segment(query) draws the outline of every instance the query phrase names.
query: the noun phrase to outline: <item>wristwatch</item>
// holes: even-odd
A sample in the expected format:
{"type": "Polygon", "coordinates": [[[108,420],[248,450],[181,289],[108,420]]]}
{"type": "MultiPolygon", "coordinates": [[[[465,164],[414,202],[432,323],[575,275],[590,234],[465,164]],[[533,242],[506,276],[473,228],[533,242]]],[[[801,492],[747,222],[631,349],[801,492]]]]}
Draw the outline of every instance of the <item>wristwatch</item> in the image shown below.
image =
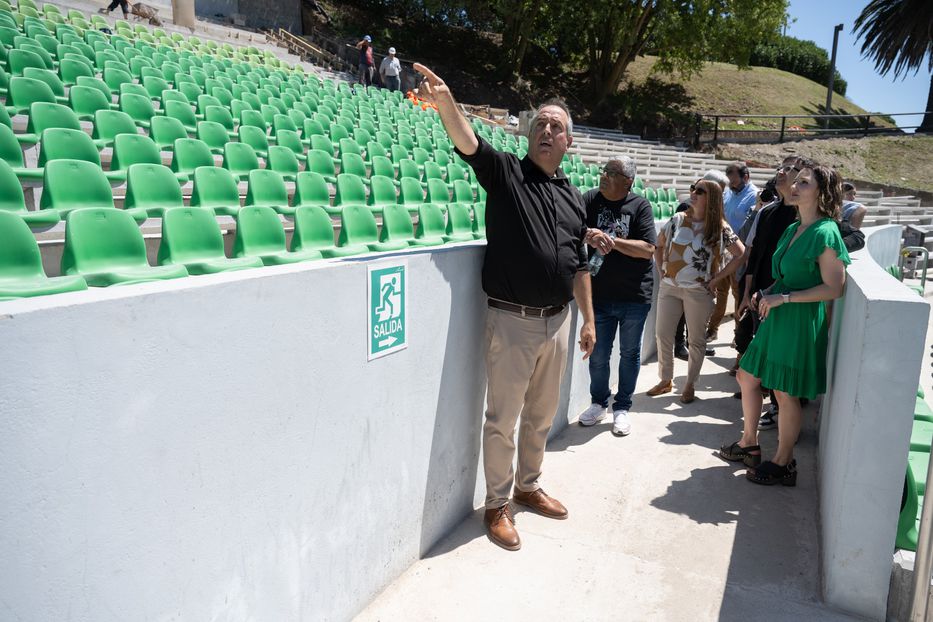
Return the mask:
{"type": "Polygon", "coordinates": [[[782,294],[783,303],[789,303],[790,301],[790,293],[782,293],[781,296],[782,294]]]}

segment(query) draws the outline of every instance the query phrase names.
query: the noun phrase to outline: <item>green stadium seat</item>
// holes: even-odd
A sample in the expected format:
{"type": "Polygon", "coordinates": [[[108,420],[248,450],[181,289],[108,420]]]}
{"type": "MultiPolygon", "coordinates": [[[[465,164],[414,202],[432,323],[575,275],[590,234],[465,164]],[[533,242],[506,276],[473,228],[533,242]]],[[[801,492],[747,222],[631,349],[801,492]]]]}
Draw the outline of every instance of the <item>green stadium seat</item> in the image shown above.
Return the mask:
{"type": "Polygon", "coordinates": [[[930,408],[922,398],[917,398],[915,405],[914,419],[933,422],[933,409],[930,408]]]}
{"type": "Polygon", "coordinates": [[[192,134],[196,133],[198,120],[193,110],[189,104],[177,101],[167,101],[164,114],[168,117],[174,118],[180,121],[188,133],[192,134]]]}
{"type": "Polygon", "coordinates": [[[206,121],[215,122],[223,126],[227,132],[229,138],[235,136],[235,123],[230,110],[223,106],[207,106],[204,115],[206,121]]]}
{"type": "Polygon", "coordinates": [[[214,166],[214,159],[208,146],[203,142],[197,139],[185,138],[180,138],[175,141],[174,150],[171,166],[172,171],[186,175],[190,177],[193,173],[195,169],[201,166],[214,166]]]}
{"type": "Polygon", "coordinates": [[[904,489],[902,497],[902,504],[897,527],[895,546],[901,549],[916,551],[919,533],[918,532],[920,509],[922,507],[923,497],[918,495],[916,483],[914,479],[912,470],[908,468],[906,473],[904,489]]]}
{"type": "Polygon", "coordinates": [[[65,86],[58,75],[49,69],[28,67],[23,72],[24,77],[36,79],[46,83],[52,91],[57,103],[68,103],[68,99],[65,95],[65,86]]]}
{"type": "Polygon", "coordinates": [[[473,231],[473,225],[470,213],[470,204],[450,203],[447,207],[447,222],[446,233],[444,237],[445,242],[457,242],[470,241],[474,240],[473,231]]]}
{"type": "MultiPolygon", "coordinates": [[[[296,252],[286,251],[286,237],[280,217],[272,207],[257,205],[249,205],[241,209],[236,216],[237,226],[234,248],[234,257],[259,257],[264,265],[282,265],[323,258],[322,252],[309,248],[296,252]]],[[[272,171],[253,171],[255,173],[272,171]]]]}
{"type": "Polygon", "coordinates": [[[205,143],[214,154],[223,154],[225,146],[229,140],[228,132],[221,124],[211,121],[199,121],[197,124],[197,138],[205,143]]]}
{"type": "Polygon", "coordinates": [[[81,160],[94,163],[97,167],[101,166],[100,155],[94,142],[88,134],[81,130],[62,128],[51,128],[43,131],[40,142],[40,149],[38,167],[35,171],[34,179],[42,179],[44,167],[49,161],[63,159],[81,160]]]}
{"type": "Polygon", "coordinates": [[[344,205],[341,210],[341,226],[337,246],[347,252],[353,249],[355,254],[371,251],[385,251],[400,250],[409,247],[408,242],[404,240],[379,242],[379,231],[373,213],[364,205],[344,205]]]}
{"type": "MultiPolygon", "coordinates": [[[[449,187],[447,185],[443,180],[434,178],[427,179],[427,198],[424,200],[429,203],[446,204],[451,200],[449,187]]],[[[468,202],[472,205],[472,199],[468,202]]]]}
{"type": "Polygon", "coordinates": [[[397,205],[397,198],[394,180],[390,177],[379,175],[373,175],[370,180],[371,184],[368,200],[368,204],[371,210],[375,213],[381,213],[386,206],[397,205]]]}
{"type": "Polygon", "coordinates": [[[931,449],[931,441],[933,441],[933,422],[921,420],[914,420],[913,425],[910,443],[910,451],[923,452],[930,453],[931,449]]]}
{"type": "Polygon", "coordinates": [[[411,217],[408,211],[404,206],[396,204],[386,204],[382,212],[382,226],[380,232],[378,244],[368,244],[369,249],[375,251],[390,250],[397,250],[401,247],[406,248],[411,245],[416,245],[411,217]]]}
{"type": "Polygon", "coordinates": [[[29,112],[32,104],[38,102],[57,103],[55,96],[48,84],[40,80],[19,76],[14,76],[10,78],[6,109],[9,115],[13,116],[29,112]]]}
{"type": "MultiPolygon", "coordinates": [[[[291,252],[318,251],[325,257],[341,257],[358,253],[356,248],[344,249],[335,247],[333,225],[330,217],[322,206],[316,205],[302,205],[297,207],[294,213],[294,231],[291,246],[291,252]]],[[[366,252],[367,248],[363,247],[362,252],[366,252]]]]}
{"type": "Polygon", "coordinates": [[[115,108],[110,101],[109,96],[105,97],[98,89],[88,86],[72,85],[69,90],[69,102],[70,106],[78,118],[84,120],[93,121],[98,110],[111,110],[115,108]]]}
{"type": "Polygon", "coordinates": [[[336,175],[333,158],[325,151],[318,149],[310,149],[307,154],[307,162],[306,169],[322,175],[328,183],[336,184],[336,175]]]}
{"type": "Polygon", "coordinates": [[[289,148],[294,153],[297,160],[301,162],[306,162],[306,156],[304,152],[304,147],[297,132],[285,129],[280,129],[276,135],[276,142],[278,146],[289,148]]]}
{"type": "Polygon", "coordinates": [[[142,163],[129,166],[126,175],[127,185],[124,206],[127,210],[138,209],[144,210],[150,218],[161,218],[164,211],[170,208],[184,206],[181,190],[174,173],[162,164],[142,163]]]}
{"type": "Polygon", "coordinates": [[[341,173],[349,173],[357,176],[361,178],[364,184],[368,183],[368,173],[365,162],[359,154],[347,152],[341,152],[340,158],[341,164],[341,173]]]}
{"type": "Polygon", "coordinates": [[[257,257],[225,258],[223,237],[212,211],[195,207],[166,209],[162,217],[162,234],[158,254],[158,265],[184,265],[190,275],[201,275],[259,267],[263,266],[262,260],[257,257]]]}
{"type": "Polygon", "coordinates": [[[273,208],[276,212],[287,211],[289,206],[287,189],[281,174],[272,170],[262,169],[249,172],[249,182],[245,202],[245,206],[263,206],[273,208]]]}
{"type": "Polygon", "coordinates": [[[357,175],[350,173],[342,173],[337,176],[336,185],[336,191],[334,201],[334,212],[339,212],[342,207],[349,205],[365,205],[367,199],[365,186],[361,178],[357,175]]]}
{"type": "Polygon", "coordinates": [[[928,471],[930,456],[930,452],[914,451],[910,451],[908,457],[908,470],[910,470],[915,481],[918,495],[925,496],[926,476],[928,471]]]}
{"type": "Polygon", "coordinates": [[[161,151],[174,151],[175,140],[188,138],[188,133],[182,123],[176,118],[164,116],[155,116],[151,120],[149,135],[161,151]]]}
{"type": "MultiPolygon", "coordinates": [[[[48,162],[44,168],[43,189],[39,205],[40,209],[53,209],[63,217],[73,210],[84,208],[103,208],[114,209],[113,199],[110,184],[100,167],[90,162],[75,160],[60,159],[48,162]]],[[[144,221],[146,217],[145,210],[126,210],[138,222],[144,221]]]]}
{"type": "Polygon", "coordinates": [[[241,180],[247,180],[250,171],[259,169],[261,168],[256,153],[250,145],[240,142],[228,142],[224,148],[224,155],[222,167],[229,171],[237,178],[241,180]]]}
{"type": "Polygon", "coordinates": [[[9,126],[0,124],[0,160],[4,161],[14,172],[15,176],[22,180],[34,180],[41,177],[41,171],[37,171],[37,169],[25,168],[24,159],[24,155],[17,136],[9,126]]]}
{"type": "Polygon", "coordinates": [[[472,187],[466,179],[453,179],[453,201],[460,203],[474,203],[474,196],[472,187]]]}
{"type": "Polygon", "coordinates": [[[112,145],[115,137],[120,134],[127,133],[134,134],[138,133],[138,129],[135,123],[126,113],[116,110],[98,110],[94,116],[94,130],[92,136],[98,148],[102,148],[112,145]]]}
{"type": "Polygon", "coordinates": [[[409,210],[417,210],[419,205],[424,203],[424,193],[421,184],[416,178],[409,177],[405,177],[400,180],[400,193],[398,199],[399,203],[407,206],[409,210]]]}
{"type": "Polygon", "coordinates": [[[264,130],[255,126],[241,124],[238,129],[239,142],[247,144],[254,149],[258,157],[265,159],[268,157],[268,153],[269,145],[267,136],[264,130]]]}
{"type": "Polygon", "coordinates": [[[126,95],[134,95],[146,99],[150,99],[148,93],[141,84],[128,82],[120,84],[120,90],[119,97],[121,98],[126,95]]]}
{"type": "Polygon", "coordinates": [[[235,216],[240,208],[239,192],[236,178],[229,170],[212,166],[202,166],[194,169],[193,178],[194,183],[190,202],[190,206],[200,208],[220,215],[235,216]]]}
{"type": "Polygon", "coordinates": [[[399,184],[395,178],[395,169],[388,157],[376,155],[378,156],[374,156],[370,164],[371,168],[371,176],[380,175],[390,178],[393,182],[393,184],[399,184]]]}
{"type": "Polygon", "coordinates": [[[151,267],[148,263],[144,239],[132,216],[127,212],[110,208],[87,208],[73,210],[66,218],[65,241],[61,266],[63,275],[82,275],[90,286],[104,286],[180,278],[189,275],[184,266],[169,266],[151,267]]]}
{"type": "Polygon", "coordinates": [[[298,207],[309,206],[316,206],[326,210],[330,208],[330,200],[329,189],[326,181],[322,175],[311,171],[303,171],[297,175],[295,182],[295,190],[290,211],[281,211],[282,214],[292,215],[298,207]]]}
{"type": "Polygon", "coordinates": [[[151,100],[145,96],[129,93],[125,93],[120,96],[119,102],[120,110],[129,115],[137,126],[144,128],[148,130],[150,126],[151,119],[156,116],[156,112],[151,100]]]}
{"type": "Polygon", "coordinates": [[[160,99],[164,90],[165,91],[171,89],[171,85],[163,78],[158,76],[146,76],[142,78],[142,83],[148,94],[151,99],[160,99]]]}
{"type": "Polygon", "coordinates": [[[21,134],[16,138],[21,142],[28,142],[35,143],[46,129],[55,128],[61,128],[81,130],[80,122],[73,110],[61,104],[44,102],[35,102],[30,106],[29,119],[25,134],[21,134]]]}
{"type": "MultiPolygon", "coordinates": [[[[127,177],[127,170],[134,164],[148,164],[159,165],[163,164],[160,150],[158,146],[150,137],[140,134],[123,133],[116,136],[114,140],[113,154],[109,171],[105,173],[108,179],[118,181],[125,181],[127,177]]],[[[183,183],[188,180],[188,176],[184,174],[176,174],[172,173],[178,183],[183,183]]]]}
{"type": "Polygon", "coordinates": [[[47,69],[49,68],[44,61],[39,52],[33,49],[12,48],[7,55],[7,65],[12,76],[23,76],[26,68],[34,68],[47,69]]]}
{"type": "Polygon", "coordinates": [[[418,208],[418,222],[415,233],[415,238],[409,243],[414,246],[435,246],[445,244],[444,236],[446,235],[446,229],[444,215],[440,206],[429,203],[422,203],[418,208]]]}
{"type": "Polygon", "coordinates": [[[296,176],[300,171],[300,165],[293,151],[287,147],[276,145],[268,147],[267,160],[267,168],[280,174],[286,181],[294,181],[296,176]]]}
{"type": "Polygon", "coordinates": [[[410,159],[403,159],[398,162],[399,176],[400,179],[405,178],[411,178],[420,182],[421,174],[416,163],[410,159]]]}
{"type": "Polygon", "coordinates": [[[104,82],[109,88],[112,94],[121,94],[121,85],[126,84],[133,84],[133,76],[127,71],[117,68],[105,68],[102,73],[102,78],[104,82]]]}
{"type": "Polygon", "coordinates": [[[47,277],[43,270],[41,256],[38,244],[27,223],[14,211],[7,211],[3,206],[6,197],[0,199],[0,237],[4,242],[0,247],[0,298],[21,298],[83,290],[88,289],[85,280],[79,276],[47,277]]]}
{"type": "Polygon", "coordinates": [[[12,167],[5,161],[0,158],[0,211],[15,214],[30,226],[35,227],[51,227],[60,221],[60,214],[54,210],[29,211],[26,209],[23,188],[12,167]]]}

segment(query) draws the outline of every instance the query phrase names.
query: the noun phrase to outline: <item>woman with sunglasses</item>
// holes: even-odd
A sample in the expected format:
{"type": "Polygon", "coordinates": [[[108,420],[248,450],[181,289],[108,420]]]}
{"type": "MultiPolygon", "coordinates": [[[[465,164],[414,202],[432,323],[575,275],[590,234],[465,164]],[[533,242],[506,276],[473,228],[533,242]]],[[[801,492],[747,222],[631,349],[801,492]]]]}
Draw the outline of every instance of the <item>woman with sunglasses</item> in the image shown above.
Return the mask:
{"type": "Polygon", "coordinates": [[[801,398],[813,399],[826,389],[826,355],[828,340],[828,322],[824,303],[842,295],[845,281],[845,267],[850,260],[837,224],[842,200],[842,187],[839,175],[831,168],[804,161],[791,187],[791,200],[797,207],[799,218],[785,230],[779,241],[772,260],[773,285],[753,296],[749,307],[761,318],[762,323],[741,361],[738,377],[742,390],[744,429],[740,440],[720,449],[720,456],[729,461],[743,461],[749,468],[745,477],[756,484],[794,486],[796,482],[796,463],[792,453],[801,427],[801,398]],[[778,423],[778,448],[771,461],[761,462],[761,452],[757,437],[762,404],[760,388],[767,385],[776,395],[781,414],[778,423]]]}
{"type": "Polygon", "coordinates": [[[745,249],[723,217],[722,188],[715,182],[700,180],[691,186],[690,207],[687,211],[675,214],[659,233],[655,256],[662,278],[659,290],[656,333],[659,363],[660,382],[646,393],[652,397],[673,391],[673,351],[675,330],[682,313],[686,316],[689,350],[687,378],[679,401],[689,403],[695,400],[695,385],[705,357],[706,343],[705,338],[707,322],[715,304],[715,291],[719,282],[733,274],[741,261],[745,249]],[[730,254],[732,259],[726,264],[723,258],[730,254]]]}

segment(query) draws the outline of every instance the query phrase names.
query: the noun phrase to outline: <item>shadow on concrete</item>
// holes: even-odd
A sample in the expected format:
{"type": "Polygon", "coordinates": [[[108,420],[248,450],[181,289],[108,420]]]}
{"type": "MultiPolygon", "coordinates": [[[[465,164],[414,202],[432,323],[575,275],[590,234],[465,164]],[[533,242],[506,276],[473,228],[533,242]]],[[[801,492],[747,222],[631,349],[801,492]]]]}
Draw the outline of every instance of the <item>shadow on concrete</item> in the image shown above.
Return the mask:
{"type": "MultiPolygon", "coordinates": [[[[439,252],[432,254],[433,261],[451,288],[450,295],[452,301],[437,401],[425,491],[419,557],[423,557],[447,534],[468,532],[469,530],[455,530],[456,526],[473,511],[479,459],[485,388],[485,369],[483,358],[485,299],[478,283],[451,277],[463,269],[464,254],[439,252]]],[[[468,255],[470,261],[483,262],[482,252],[468,255]]]]}

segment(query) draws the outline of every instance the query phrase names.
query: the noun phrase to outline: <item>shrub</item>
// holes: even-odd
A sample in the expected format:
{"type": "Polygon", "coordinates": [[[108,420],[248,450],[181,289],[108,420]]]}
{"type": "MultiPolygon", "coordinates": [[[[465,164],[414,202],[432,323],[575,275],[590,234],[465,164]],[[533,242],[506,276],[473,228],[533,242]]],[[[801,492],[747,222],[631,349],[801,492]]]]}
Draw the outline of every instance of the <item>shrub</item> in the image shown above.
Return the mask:
{"type": "MultiPolygon", "coordinates": [[[[825,86],[827,82],[830,63],[828,53],[812,41],[802,40],[786,36],[781,36],[770,42],[760,43],[754,48],[750,58],[750,64],[754,66],[771,67],[786,71],[812,80],[825,86]]],[[[833,91],[844,96],[846,92],[847,84],[838,71],[834,72],[833,91]]]]}

